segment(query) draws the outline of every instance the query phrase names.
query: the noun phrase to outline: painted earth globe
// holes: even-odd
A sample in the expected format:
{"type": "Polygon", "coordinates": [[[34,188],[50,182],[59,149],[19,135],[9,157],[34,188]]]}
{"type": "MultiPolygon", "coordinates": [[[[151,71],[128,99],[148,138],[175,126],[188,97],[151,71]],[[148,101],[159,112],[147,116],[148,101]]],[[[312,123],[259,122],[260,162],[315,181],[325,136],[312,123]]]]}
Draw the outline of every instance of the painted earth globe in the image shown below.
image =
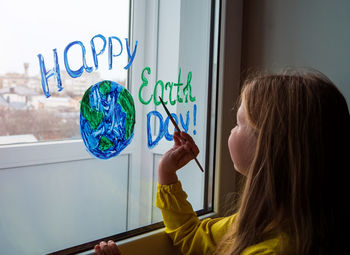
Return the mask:
{"type": "Polygon", "coordinates": [[[80,114],[80,127],[81,135],[87,150],[94,156],[100,159],[108,159],[118,155],[119,153],[129,145],[134,135],[135,115],[135,110],[133,98],[129,91],[119,84],[112,81],[101,81],[90,87],[85,93],[81,101],[80,114]]]}

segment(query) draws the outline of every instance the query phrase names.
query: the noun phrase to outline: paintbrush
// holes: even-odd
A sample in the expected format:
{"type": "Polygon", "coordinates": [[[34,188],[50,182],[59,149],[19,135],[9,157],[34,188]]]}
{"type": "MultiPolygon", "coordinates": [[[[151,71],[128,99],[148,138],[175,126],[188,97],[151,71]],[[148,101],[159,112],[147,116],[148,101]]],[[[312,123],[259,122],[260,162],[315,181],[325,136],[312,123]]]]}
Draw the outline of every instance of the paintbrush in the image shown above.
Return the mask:
{"type": "MultiPolygon", "coordinates": [[[[178,132],[182,132],[181,131],[177,124],[171,115],[169,111],[163,101],[161,97],[159,95],[159,98],[169,118],[177,130],[178,132]]],[[[197,159],[193,151],[191,149],[191,152],[194,157],[194,159],[197,164],[202,172],[204,172],[204,171],[201,165],[197,159]]]]}

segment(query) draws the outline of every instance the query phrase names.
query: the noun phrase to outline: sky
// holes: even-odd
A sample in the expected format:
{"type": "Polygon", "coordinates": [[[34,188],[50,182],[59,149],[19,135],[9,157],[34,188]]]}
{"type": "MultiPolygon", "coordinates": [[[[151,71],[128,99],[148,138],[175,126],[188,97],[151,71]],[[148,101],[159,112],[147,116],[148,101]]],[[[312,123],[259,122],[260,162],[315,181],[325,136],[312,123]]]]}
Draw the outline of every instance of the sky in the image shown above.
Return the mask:
{"type": "MultiPolygon", "coordinates": [[[[107,40],[107,46],[105,52],[98,58],[99,62],[99,68],[98,70],[104,79],[119,77],[121,80],[126,78],[128,72],[122,68],[127,64],[127,52],[125,46],[125,40],[128,36],[128,32],[129,0],[101,0],[97,1],[85,0],[62,0],[58,1],[36,0],[27,1],[25,0],[0,0],[0,22],[1,26],[0,49],[0,75],[10,72],[24,73],[24,62],[29,63],[29,75],[39,75],[40,68],[37,55],[42,53],[47,70],[53,68],[53,49],[57,49],[60,69],[65,69],[64,65],[63,54],[65,47],[70,43],[74,41],[81,41],[84,45],[86,49],[87,64],[93,67],[93,62],[91,51],[90,41],[92,37],[98,34],[102,34],[107,40]],[[107,60],[108,50],[108,36],[115,36],[121,39],[123,43],[123,53],[118,57],[114,57],[113,70],[108,70],[108,64],[107,60]]],[[[69,63],[73,69],[77,69],[81,66],[82,60],[80,47],[74,45],[68,52],[69,63]]],[[[96,38],[96,51],[101,46],[96,38]]],[[[115,48],[115,54],[119,54],[119,49],[115,48]]]]}

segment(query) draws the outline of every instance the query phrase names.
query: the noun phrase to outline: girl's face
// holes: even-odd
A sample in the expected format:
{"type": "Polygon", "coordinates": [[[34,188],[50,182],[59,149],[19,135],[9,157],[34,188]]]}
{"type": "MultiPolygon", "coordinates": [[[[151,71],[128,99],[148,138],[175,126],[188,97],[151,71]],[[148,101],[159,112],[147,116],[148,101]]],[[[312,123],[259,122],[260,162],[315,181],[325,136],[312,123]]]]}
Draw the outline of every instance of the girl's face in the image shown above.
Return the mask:
{"type": "Polygon", "coordinates": [[[228,141],[228,145],[230,153],[235,169],[243,175],[247,175],[248,168],[252,162],[254,156],[256,144],[256,138],[254,134],[252,129],[248,123],[246,115],[245,108],[243,102],[242,102],[237,112],[237,124],[231,131],[228,141]]]}

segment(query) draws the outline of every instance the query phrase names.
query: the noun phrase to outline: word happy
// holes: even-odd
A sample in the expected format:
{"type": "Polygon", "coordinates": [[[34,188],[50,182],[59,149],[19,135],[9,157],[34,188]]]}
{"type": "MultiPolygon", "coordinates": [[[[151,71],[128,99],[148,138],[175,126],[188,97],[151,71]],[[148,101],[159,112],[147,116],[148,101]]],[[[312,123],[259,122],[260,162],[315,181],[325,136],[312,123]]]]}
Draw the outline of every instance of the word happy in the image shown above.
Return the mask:
{"type": "MultiPolygon", "coordinates": [[[[98,61],[98,57],[104,53],[107,47],[107,39],[103,35],[99,34],[91,38],[90,44],[94,67],[87,65],[86,56],[86,49],[84,45],[81,41],[75,41],[70,43],[65,47],[63,55],[65,68],[67,72],[72,78],[76,78],[80,77],[85,70],[88,73],[98,69],[99,65],[98,61]],[[82,59],[80,68],[76,70],[72,70],[69,63],[68,54],[72,46],[76,45],[81,48],[82,59]],[[103,45],[101,49],[96,49],[95,44],[96,40],[102,41],[103,45]]],[[[40,54],[37,55],[39,60],[42,88],[44,93],[46,97],[50,97],[50,94],[48,84],[48,79],[53,76],[57,82],[58,91],[62,91],[63,89],[61,77],[60,68],[57,55],[57,49],[53,49],[53,53],[54,67],[47,71],[44,60],[44,57],[40,54]]],[[[113,58],[120,56],[123,52],[123,43],[118,37],[114,36],[110,36],[108,39],[108,66],[110,71],[113,67],[113,58]]],[[[123,69],[129,69],[133,62],[136,54],[138,41],[135,42],[135,46],[132,52],[130,49],[129,44],[127,37],[125,40],[125,46],[126,50],[129,60],[128,64],[123,69]]]]}

